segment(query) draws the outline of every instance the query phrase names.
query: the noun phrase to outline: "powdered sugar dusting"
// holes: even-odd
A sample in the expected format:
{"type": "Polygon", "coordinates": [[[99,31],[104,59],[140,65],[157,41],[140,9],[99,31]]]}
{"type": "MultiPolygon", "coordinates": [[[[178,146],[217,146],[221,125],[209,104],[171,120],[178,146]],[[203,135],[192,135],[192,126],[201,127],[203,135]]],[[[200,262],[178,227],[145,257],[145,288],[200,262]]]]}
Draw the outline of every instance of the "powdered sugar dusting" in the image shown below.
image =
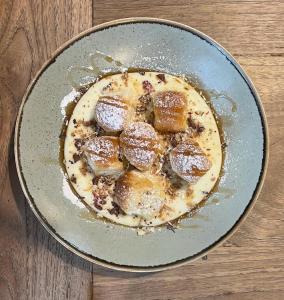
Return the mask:
{"type": "Polygon", "coordinates": [[[118,131],[122,130],[123,128],[124,122],[127,112],[123,109],[112,106],[102,103],[98,103],[96,107],[96,118],[98,122],[105,130],[118,131]]]}
{"type": "Polygon", "coordinates": [[[125,132],[131,136],[134,137],[139,138],[156,139],[157,139],[157,135],[154,128],[151,125],[144,122],[137,122],[130,124],[129,127],[128,127],[125,132]]]}
{"type": "Polygon", "coordinates": [[[118,150],[117,143],[115,139],[116,138],[108,137],[96,137],[94,138],[86,141],[85,145],[82,148],[84,151],[93,154],[93,159],[99,161],[108,161],[109,159],[114,157],[118,155],[118,150]]]}
{"type": "Polygon", "coordinates": [[[134,166],[141,170],[145,170],[149,168],[153,163],[156,157],[157,139],[157,135],[153,127],[147,123],[141,122],[135,122],[130,125],[120,136],[120,140],[125,156],[129,161],[134,166]]]}
{"type": "Polygon", "coordinates": [[[101,127],[108,131],[119,131],[123,130],[124,126],[125,123],[127,119],[128,113],[129,112],[126,105],[117,99],[113,98],[109,98],[103,97],[99,99],[95,109],[95,116],[98,123],[101,127]]]}
{"type": "Polygon", "coordinates": [[[208,171],[211,165],[210,161],[208,159],[199,146],[188,141],[181,143],[171,151],[170,156],[170,160],[172,168],[176,173],[187,181],[193,183],[197,181],[199,177],[208,171]]]}
{"type": "Polygon", "coordinates": [[[155,106],[163,108],[170,108],[168,109],[175,108],[185,108],[186,104],[185,97],[182,93],[172,91],[169,91],[165,92],[159,93],[155,96],[154,100],[155,106]]]}
{"type": "Polygon", "coordinates": [[[140,168],[146,168],[150,167],[153,163],[156,155],[154,151],[150,151],[142,149],[136,148],[127,148],[123,151],[125,155],[132,164],[140,168]]]}

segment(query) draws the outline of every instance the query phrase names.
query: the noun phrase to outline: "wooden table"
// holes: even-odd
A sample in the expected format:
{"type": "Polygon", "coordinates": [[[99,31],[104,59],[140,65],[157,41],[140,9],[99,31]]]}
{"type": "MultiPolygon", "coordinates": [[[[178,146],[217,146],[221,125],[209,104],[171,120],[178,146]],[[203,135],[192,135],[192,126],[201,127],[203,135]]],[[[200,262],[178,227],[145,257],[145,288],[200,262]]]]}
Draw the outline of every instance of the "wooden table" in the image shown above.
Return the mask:
{"type": "Polygon", "coordinates": [[[284,1],[222,0],[215,1],[203,0],[139,0],[64,0],[0,0],[0,185],[0,299],[152,299],[284,299],[284,128],[284,1]],[[218,41],[232,53],[251,77],[259,92],[266,110],[270,133],[270,162],[263,190],[251,214],[235,235],[220,247],[208,255],[208,258],[197,261],[190,265],[164,272],[146,275],[122,273],[105,269],[87,262],[66,250],[47,233],[35,218],[28,206],[21,191],[15,169],[13,153],[13,130],[16,116],[22,97],[27,86],[41,66],[61,44],[80,32],[102,22],[132,16],[147,16],[171,19],[190,25],[206,33],[218,41]]]}

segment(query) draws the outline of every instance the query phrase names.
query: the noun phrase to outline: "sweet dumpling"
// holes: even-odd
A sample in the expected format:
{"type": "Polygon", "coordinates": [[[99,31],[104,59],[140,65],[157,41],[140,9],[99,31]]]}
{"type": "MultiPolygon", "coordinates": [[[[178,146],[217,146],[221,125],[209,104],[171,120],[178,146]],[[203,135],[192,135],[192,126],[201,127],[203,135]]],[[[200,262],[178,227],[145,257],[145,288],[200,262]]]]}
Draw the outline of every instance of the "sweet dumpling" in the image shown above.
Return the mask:
{"type": "Polygon", "coordinates": [[[154,129],[150,124],[142,122],[134,122],[129,125],[120,135],[120,143],[124,154],[128,161],[139,170],[143,171],[148,170],[152,166],[155,159],[157,155],[158,148],[157,135],[154,129]]]}
{"type": "Polygon", "coordinates": [[[163,178],[159,177],[137,171],[131,171],[126,173],[117,180],[115,187],[114,193],[115,197],[115,201],[126,214],[130,215],[134,215],[142,217],[146,219],[150,219],[159,213],[160,210],[164,204],[165,198],[164,188],[165,189],[163,178]]]}
{"type": "Polygon", "coordinates": [[[122,97],[118,96],[101,96],[98,100],[95,109],[95,118],[99,126],[101,126],[105,131],[110,132],[117,132],[122,131],[127,124],[131,118],[133,113],[132,109],[128,103],[122,97]]]}
{"type": "Polygon", "coordinates": [[[98,176],[103,175],[108,176],[106,175],[119,176],[123,171],[123,163],[119,159],[119,141],[117,137],[105,136],[95,137],[87,140],[82,148],[83,152],[88,164],[94,173],[94,174],[98,176]]]}
{"type": "Polygon", "coordinates": [[[171,151],[170,156],[170,161],[172,170],[182,178],[188,182],[192,184],[196,183],[199,179],[202,176],[210,169],[211,163],[205,154],[196,142],[188,140],[179,144],[171,151]]]}
{"type": "Polygon", "coordinates": [[[158,131],[165,132],[177,132],[186,130],[187,126],[187,111],[186,98],[184,94],[180,92],[172,91],[166,91],[160,92],[155,94],[153,99],[154,113],[155,118],[154,122],[154,126],[158,131]]]}

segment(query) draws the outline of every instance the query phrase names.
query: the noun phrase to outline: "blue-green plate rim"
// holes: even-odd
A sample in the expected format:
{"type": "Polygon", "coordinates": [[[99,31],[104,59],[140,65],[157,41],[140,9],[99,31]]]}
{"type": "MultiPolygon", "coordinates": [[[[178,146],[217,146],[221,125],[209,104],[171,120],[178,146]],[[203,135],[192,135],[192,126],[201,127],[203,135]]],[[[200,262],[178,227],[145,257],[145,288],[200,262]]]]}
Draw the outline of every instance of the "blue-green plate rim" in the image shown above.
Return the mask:
{"type": "Polygon", "coordinates": [[[269,152],[268,147],[268,128],[264,110],[259,96],[252,82],[246,73],[242,69],[235,59],[230,53],[214,40],[203,33],[189,26],[173,21],[163,19],[143,17],[120,19],[101,24],[84,31],[65,43],[58,49],[54,53],[50,59],[46,62],[38,72],[35,77],[29,85],[22,100],[17,117],[15,129],[14,142],[14,149],[17,172],[23,192],[34,214],[47,231],[61,244],[74,253],[83,258],[93,263],[109,268],[121,271],[138,272],[153,272],[165,270],[177,267],[193,261],[205,255],[230,237],[237,229],[247,216],[255,203],[258,197],[262,187],[267,169],[269,152]],[[208,247],[196,254],[180,260],[175,261],[170,263],[144,267],[128,265],[122,265],[106,261],[102,259],[93,256],[83,251],[60,236],[44,217],[38,209],[33,199],[28,190],[22,171],[19,147],[19,137],[21,125],[23,108],[33,88],[42,74],[50,65],[56,61],[57,56],[72,45],[77,41],[93,33],[125,24],[136,24],[138,23],[144,23],[165,25],[187,31],[205,41],[218,50],[234,67],[246,83],[255,101],[261,119],[263,136],[263,151],[262,166],[258,181],[252,196],[242,214],[232,227],[222,236],[208,247]]]}

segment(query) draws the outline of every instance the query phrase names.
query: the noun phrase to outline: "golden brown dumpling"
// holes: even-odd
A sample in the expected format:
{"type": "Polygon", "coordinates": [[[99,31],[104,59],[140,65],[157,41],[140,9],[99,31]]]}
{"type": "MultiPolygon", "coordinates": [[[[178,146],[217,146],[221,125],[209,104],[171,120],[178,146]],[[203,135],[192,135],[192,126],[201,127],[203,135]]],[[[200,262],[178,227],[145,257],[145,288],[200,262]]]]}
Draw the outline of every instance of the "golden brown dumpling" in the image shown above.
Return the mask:
{"type": "Polygon", "coordinates": [[[180,92],[170,91],[166,91],[164,92],[160,92],[154,95],[153,101],[154,109],[154,113],[155,117],[154,124],[154,128],[162,132],[177,132],[186,130],[187,126],[187,112],[186,99],[184,94],[180,92]]]}
{"type": "Polygon", "coordinates": [[[131,171],[126,173],[117,180],[114,191],[114,197],[115,201],[126,214],[131,215],[135,215],[140,216],[146,219],[150,219],[151,218],[158,213],[164,204],[165,199],[165,195],[164,191],[165,187],[165,183],[163,178],[146,173],[142,173],[138,171],[131,171]]]}
{"type": "Polygon", "coordinates": [[[97,176],[103,175],[107,175],[118,176],[123,172],[123,163],[119,159],[119,140],[117,137],[105,136],[95,137],[91,139],[87,140],[82,148],[84,154],[90,167],[97,176]]]}

